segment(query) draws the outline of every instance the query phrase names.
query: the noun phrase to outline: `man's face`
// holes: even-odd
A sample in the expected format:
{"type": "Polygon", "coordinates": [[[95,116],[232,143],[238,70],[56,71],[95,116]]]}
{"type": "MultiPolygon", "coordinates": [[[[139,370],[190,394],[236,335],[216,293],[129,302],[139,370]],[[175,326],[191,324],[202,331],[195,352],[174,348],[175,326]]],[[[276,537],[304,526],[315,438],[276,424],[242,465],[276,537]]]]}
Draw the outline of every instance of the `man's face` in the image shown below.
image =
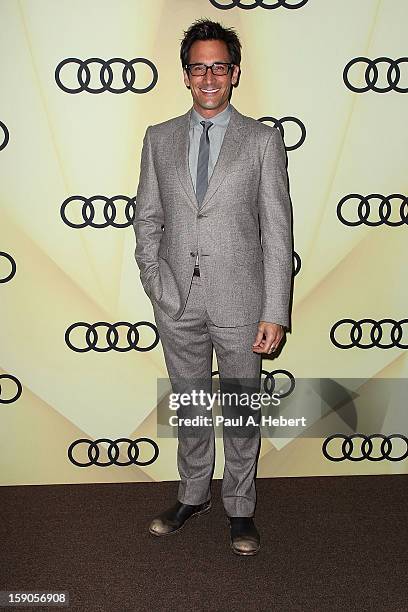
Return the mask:
{"type": "MultiPolygon", "coordinates": [[[[226,75],[220,76],[214,76],[209,68],[205,76],[194,76],[183,69],[185,85],[190,87],[193,100],[193,106],[198,113],[205,117],[211,117],[225,109],[228,104],[229,95],[231,86],[236,84],[238,78],[239,70],[239,66],[234,66],[226,75]]],[[[201,63],[210,65],[216,62],[230,62],[230,58],[227,46],[224,41],[216,40],[206,40],[204,41],[195,41],[192,45],[189,52],[189,63],[201,63]]]]}

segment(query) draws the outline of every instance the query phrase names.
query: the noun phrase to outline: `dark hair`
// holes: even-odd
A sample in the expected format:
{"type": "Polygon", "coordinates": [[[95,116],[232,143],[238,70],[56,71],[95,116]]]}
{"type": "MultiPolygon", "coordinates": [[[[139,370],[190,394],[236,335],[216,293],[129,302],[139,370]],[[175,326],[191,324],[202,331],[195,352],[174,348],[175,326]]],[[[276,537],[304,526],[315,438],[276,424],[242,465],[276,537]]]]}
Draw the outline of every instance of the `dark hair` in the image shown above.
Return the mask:
{"type": "Polygon", "coordinates": [[[236,65],[240,65],[241,59],[241,44],[237,35],[233,28],[224,28],[220,23],[211,21],[207,19],[203,18],[197,20],[184,32],[184,36],[181,42],[180,57],[183,68],[188,62],[188,57],[190,49],[193,43],[198,40],[220,40],[226,43],[230,57],[230,61],[236,65]]]}

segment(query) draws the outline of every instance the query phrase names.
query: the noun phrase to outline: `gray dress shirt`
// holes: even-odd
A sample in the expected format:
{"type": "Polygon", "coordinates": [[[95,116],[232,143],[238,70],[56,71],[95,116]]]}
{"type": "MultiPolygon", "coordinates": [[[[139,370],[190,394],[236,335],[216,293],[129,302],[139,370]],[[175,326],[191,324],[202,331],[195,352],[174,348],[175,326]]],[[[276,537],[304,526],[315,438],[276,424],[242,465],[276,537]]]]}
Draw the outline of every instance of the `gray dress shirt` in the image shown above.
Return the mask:
{"type": "MultiPolygon", "coordinates": [[[[203,128],[199,121],[210,121],[214,124],[209,128],[208,133],[210,144],[208,171],[208,181],[210,181],[211,176],[218,158],[225,133],[230,119],[231,111],[231,103],[225,109],[216,115],[210,118],[202,117],[193,107],[191,115],[189,134],[189,167],[194,189],[196,191],[196,183],[198,156],[200,140],[203,128]]],[[[196,260],[196,265],[199,264],[198,254],[196,260]]]]}

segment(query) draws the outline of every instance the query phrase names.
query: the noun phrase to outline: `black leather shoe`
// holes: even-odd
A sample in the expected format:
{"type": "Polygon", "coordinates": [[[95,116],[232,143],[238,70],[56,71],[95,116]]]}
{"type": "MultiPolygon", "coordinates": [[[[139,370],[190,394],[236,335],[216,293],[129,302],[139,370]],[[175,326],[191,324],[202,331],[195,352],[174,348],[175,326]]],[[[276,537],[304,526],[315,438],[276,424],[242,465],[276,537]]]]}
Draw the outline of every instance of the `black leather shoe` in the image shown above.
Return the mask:
{"type": "Polygon", "coordinates": [[[231,548],[235,554],[247,556],[257,554],[260,548],[260,538],[259,533],[256,528],[252,517],[228,517],[228,519],[230,526],[231,548]]]}
{"type": "Polygon", "coordinates": [[[149,532],[153,535],[158,536],[169,535],[180,530],[188,519],[192,516],[198,516],[207,513],[211,508],[211,500],[199,505],[190,505],[184,504],[178,501],[170,508],[154,518],[149,527],[149,532]]]}

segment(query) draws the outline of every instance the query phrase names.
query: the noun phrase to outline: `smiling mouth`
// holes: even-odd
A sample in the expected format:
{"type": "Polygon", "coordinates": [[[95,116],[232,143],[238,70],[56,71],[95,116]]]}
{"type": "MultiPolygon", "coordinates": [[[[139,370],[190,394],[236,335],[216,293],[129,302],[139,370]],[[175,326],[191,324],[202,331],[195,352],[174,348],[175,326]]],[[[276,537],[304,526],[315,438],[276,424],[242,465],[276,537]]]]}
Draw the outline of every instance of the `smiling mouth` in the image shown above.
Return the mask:
{"type": "Polygon", "coordinates": [[[203,93],[208,94],[214,94],[218,92],[219,91],[219,87],[218,89],[209,89],[211,90],[204,89],[200,89],[203,93]]]}

